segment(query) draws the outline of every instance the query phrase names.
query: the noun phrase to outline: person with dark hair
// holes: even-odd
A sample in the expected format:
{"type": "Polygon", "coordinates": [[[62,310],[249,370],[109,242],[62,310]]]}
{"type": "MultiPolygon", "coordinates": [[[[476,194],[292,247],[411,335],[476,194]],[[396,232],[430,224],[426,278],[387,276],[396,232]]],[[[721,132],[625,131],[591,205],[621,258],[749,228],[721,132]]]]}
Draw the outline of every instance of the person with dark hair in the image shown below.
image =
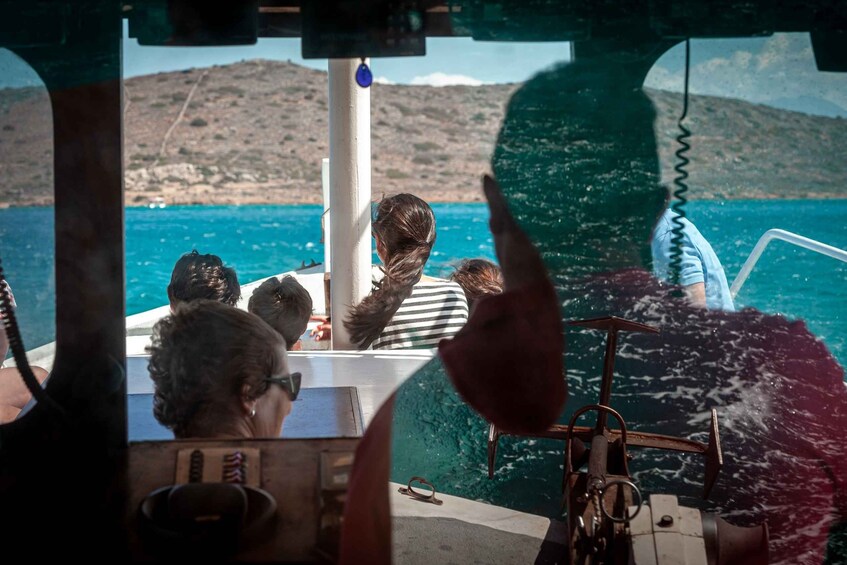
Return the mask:
{"type": "Polygon", "coordinates": [[[248,303],[248,311],[258,316],[283,336],[288,351],[301,349],[299,339],[305,331],[312,313],[312,299],[307,290],[292,276],[286,275],[281,280],[275,277],[269,278],[253,291],[248,303]]]}
{"type": "Polygon", "coordinates": [[[284,342],[280,335],[258,317],[215,301],[201,299],[179,305],[173,314],[162,319],[154,327],[151,354],[148,369],[154,384],[153,412],[156,420],[173,431],[176,438],[239,438],[278,437],[300,389],[300,373],[289,373],[284,342]]]}
{"type": "MultiPolygon", "coordinates": [[[[465,488],[500,489],[503,483],[483,479],[488,422],[509,433],[542,433],[556,420],[568,395],[562,367],[563,340],[556,293],[546,273],[541,257],[510,215],[505,200],[490,177],[484,177],[483,187],[490,212],[489,224],[498,261],[502,268],[503,292],[478,302],[465,326],[452,338],[439,341],[438,355],[403,383],[376,413],[358,447],[349,479],[339,564],[392,563],[392,537],[398,538],[398,529],[393,529],[387,484],[389,480],[404,483],[423,470],[435,478],[439,491],[478,499],[480,490],[469,496],[465,488]]],[[[488,538],[465,537],[460,559],[471,556],[480,561],[521,561],[499,544],[493,550],[488,538]]],[[[434,559],[456,559],[456,554],[437,553],[434,559]]],[[[534,453],[528,458],[511,458],[511,465],[525,465],[520,460],[536,458],[534,453]]],[[[525,496],[509,482],[509,491],[518,491],[517,499],[525,496]]],[[[538,552],[535,543],[529,553],[538,552]]],[[[450,545],[440,548],[450,552],[450,545]]]]}
{"type": "Polygon", "coordinates": [[[383,279],[375,284],[375,289],[358,305],[344,322],[352,341],[361,349],[427,348],[436,346],[440,340],[454,335],[467,323],[468,305],[461,287],[457,283],[424,276],[423,271],[436,239],[436,223],[432,209],[425,201],[411,194],[399,194],[383,199],[378,206],[372,228],[378,255],[382,263],[383,279]]]}
{"type": "Polygon", "coordinates": [[[493,262],[483,259],[466,259],[459,264],[449,278],[460,285],[465,293],[470,309],[480,299],[485,297],[499,294],[503,292],[503,278],[500,268],[493,262]]]}
{"type": "Polygon", "coordinates": [[[172,312],[178,303],[191,301],[197,299],[205,299],[214,300],[232,306],[236,305],[241,295],[240,286],[234,269],[224,265],[220,257],[212,254],[200,255],[196,249],[181,256],[175,264],[167,291],[172,312]]]}

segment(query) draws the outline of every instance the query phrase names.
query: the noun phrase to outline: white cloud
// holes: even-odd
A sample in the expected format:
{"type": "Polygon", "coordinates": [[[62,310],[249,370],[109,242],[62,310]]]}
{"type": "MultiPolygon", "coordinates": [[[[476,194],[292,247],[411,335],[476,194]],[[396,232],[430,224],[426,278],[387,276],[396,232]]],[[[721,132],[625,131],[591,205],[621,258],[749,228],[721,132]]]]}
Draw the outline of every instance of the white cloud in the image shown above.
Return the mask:
{"type": "Polygon", "coordinates": [[[379,84],[389,85],[393,85],[397,84],[397,83],[385,77],[379,76],[381,77],[376,77],[373,81],[374,83],[379,84]]]}
{"type": "Polygon", "coordinates": [[[447,74],[439,72],[435,72],[428,75],[422,76],[417,76],[412,79],[410,85],[425,85],[439,87],[454,85],[459,85],[478,86],[485,83],[482,81],[465,75],[455,74],[447,74]]]}
{"type": "MultiPolygon", "coordinates": [[[[785,101],[815,99],[847,109],[847,81],[843,75],[835,73],[822,73],[817,71],[809,38],[806,34],[776,34],[765,41],[758,53],[738,49],[727,52],[726,56],[711,58],[691,68],[690,79],[690,89],[692,93],[734,98],[765,104],[772,103],[784,108],[785,101]]],[[[660,62],[650,72],[645,82],[647,87],[680,92],[683,86],[683,70],[671,71],[660,62]]],[[[682,52],[678,50],[674,57],[681,56],[682,52]]]]}
{"type": "Polygon", "coordinates": [[[645,80],[645,86],[659,90],[676,91],[682,90],[682,79],[679,74],[675,74],[663,66],[655,65],[650,71],[645,80]]]}

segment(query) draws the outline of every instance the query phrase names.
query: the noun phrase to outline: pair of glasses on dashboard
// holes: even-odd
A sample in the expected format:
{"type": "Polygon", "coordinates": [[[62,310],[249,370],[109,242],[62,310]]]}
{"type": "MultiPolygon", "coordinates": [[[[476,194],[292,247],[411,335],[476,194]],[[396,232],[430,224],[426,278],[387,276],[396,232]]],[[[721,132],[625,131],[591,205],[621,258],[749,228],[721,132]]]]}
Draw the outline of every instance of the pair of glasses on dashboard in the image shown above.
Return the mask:
{"type": "Polygon", "coordinates": [[[264,379],[267,382],[276,384],[280,386],[289,393],[292,401],[296,400],[300,390],[302,377],[300,372],[297,372],[285,375],[268,377],[264,379]]]}

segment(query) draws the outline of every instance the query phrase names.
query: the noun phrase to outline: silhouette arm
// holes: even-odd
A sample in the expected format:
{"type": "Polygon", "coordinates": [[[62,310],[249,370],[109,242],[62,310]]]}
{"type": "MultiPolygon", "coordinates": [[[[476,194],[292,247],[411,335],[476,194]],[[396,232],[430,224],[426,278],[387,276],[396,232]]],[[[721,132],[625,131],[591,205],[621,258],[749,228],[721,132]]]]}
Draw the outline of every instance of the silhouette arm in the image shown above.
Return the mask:
{"type": "Polygon", "coordinates": [[[491,213],[490,227],[504,278],[505,293],[480,300],[464,328],[452,340],[441,340],[439,352],[452,383],[463,399],[486,419],[504,430],[519,433],[530,433],[546,429],[560,414],[567,396],[563,362],[564,342],[558,298],[539,254],[529,239],[516,223],[496,182],[491,176],[485,176],[484,189],[491,213]]]}

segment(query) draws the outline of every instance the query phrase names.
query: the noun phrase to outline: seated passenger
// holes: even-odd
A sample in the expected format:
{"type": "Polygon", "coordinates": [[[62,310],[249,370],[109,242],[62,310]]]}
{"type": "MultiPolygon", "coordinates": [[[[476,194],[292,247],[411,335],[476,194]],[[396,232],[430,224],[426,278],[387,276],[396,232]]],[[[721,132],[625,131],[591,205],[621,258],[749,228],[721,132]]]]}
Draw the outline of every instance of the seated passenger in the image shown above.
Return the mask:
{"type": "Polygon", "coordinates": [[[503,292],[503,278],[500,268],[493,262],[483,259],[469,259],[461,262],[449,279],[460,285],[464,291],[470,308],[480,299],[485,297],[499,294],[503,292]]]}
{"type": "Polygon", "coordinates": [[[156,420],[173,431],[176,438],[238,438],[279,437],[284,419],[289,413],[300,389],[300,373],[289,373],[284,341],[278,333],[256,316],[214,301],[200,300],[178,306],[175,313],[160,320],[154,327],[151,355],[148,369],[154,384],[153,412],[156,420]]]}
{"type": "MultiPolygon", "coordinates": [[[[3,364],[9,351],[9,345],[3,321],[4,317],[0,312],[0,425],[14,420],[33,396],[25,384],[18,369],[14,367],[3,368],[3,364]]],[[[40,384],[48,377],[48,372],[40,367],[32,366],[31,370],[40,384]]],[[[8,293],[12,308],[17,307],[9,284],[3,281],[3,285],[8,293]]]]}
{"type": "Polygon", "coordinates": [[[220,257],[212,254],[201,255],[195,249],[181,257],[175,264],[167,291],[172,313],[180,302],[187,302],[197,299],[205,299],[214,300],[232,306],[236,305],[241,295],[240,286],[234,269],[224,265],[220,257]]]}
{"type": "Polygon", "coordinates": [[[281,280],[275,277],[269,278],[253,291],[248,303],[248,311],[258,316],[283,336],[288,351],[301,350],[300,337],[306,330],[312,311],[312,300],[307,290],[292,276],[285,276],[281,280]]]}
{"type": "Polygon", "coordinates": [[[425,201],[411,194],[399,194],[382,200],[379,204],[372,228],[378,255],[383,264],[384,278],[375,284],[375,288],[354,310],[344,323],[350,334],[351,341],[361,349],[427,348],[436,346],[440,340],[455,335],[466,323],[468,315],[467,299],[457,283],[422,275],[436,237],[436,225],[433,211],[425,201]]]}

